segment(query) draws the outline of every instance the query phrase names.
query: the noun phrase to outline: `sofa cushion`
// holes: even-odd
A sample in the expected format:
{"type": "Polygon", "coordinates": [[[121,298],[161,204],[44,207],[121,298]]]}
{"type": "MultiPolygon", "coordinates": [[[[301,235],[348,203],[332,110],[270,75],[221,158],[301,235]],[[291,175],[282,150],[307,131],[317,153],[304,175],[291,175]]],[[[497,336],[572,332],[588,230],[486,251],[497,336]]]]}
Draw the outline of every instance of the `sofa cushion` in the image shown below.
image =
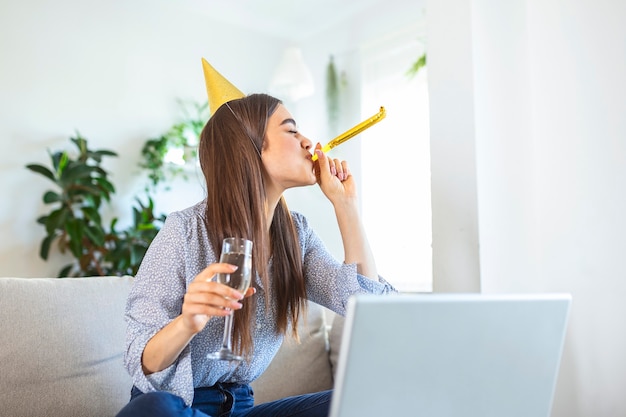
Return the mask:
{"type": "Polygon", "coordinates": [[[335,314],[331,321],[332,325],[329,334],[329,350],[330,348],[329,356],[332,368],[333,378],[337,377],[336,376],[340,351],[341,349],[341,342],[343,334],[345,319],[345,317],[335,314]]]}
{"type": "MultiPolygon", "coordinates": [[[[0,415],[14,417],[41,416],[86,417],[113,416],[128,402],[132,381],[123,366],[123,354],[125,334],[124,307],[132,282],[130,277],[96,277],[92,278],[0,278],[0,333],[3,339],[0,345],[0,415]]],[[[333,380],[328,353],[328,337],[325,318],[328,311],[315,303],[309,303],[307,319],[299,324],[300,343],[287,337],[273,362],[263,375],[252,384],[257,404],[293,395],[315,392],[332,388],[333,380]]]]}
{"type": "Polygon", "coordinates": [[[286,337],[276,356],[266,371],[252,384],[255,394],[255,403],[258,404],[290,396],[321,391],[333,388],[333,379],[328,354],[328,339],[325,316],[326,309],[315,303],[309,302],[306,320],[301,320],[298,329],[300,339],[299,343],[291,337],[286,337]]]}
{"type": "Polygon", "coordinates": [[[50,416],[77,417],[113,416],[128,402],[132,381],[123,366],[123,355],[125,331],[124,308],[132,278],[126,277],[95,277],[91,278],[0,278],[0,332],[2,339],[0,346],[0,402],[3,415],[14,417],[50,416]]]}

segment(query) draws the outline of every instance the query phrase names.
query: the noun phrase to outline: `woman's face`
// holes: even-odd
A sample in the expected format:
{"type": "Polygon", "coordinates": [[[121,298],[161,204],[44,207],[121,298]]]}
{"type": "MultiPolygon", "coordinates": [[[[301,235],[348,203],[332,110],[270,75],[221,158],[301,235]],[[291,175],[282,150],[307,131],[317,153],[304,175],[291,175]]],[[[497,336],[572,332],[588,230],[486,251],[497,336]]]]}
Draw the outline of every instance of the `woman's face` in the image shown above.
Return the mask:
{"type": "Polygon", "coordinates": [[[280,103],[268,122],[267,131],[264,146],[262,152],[262,160],[269,177],[269,183],[281,192],[289,188],[315,184],[316,178],[311,158],[312,144],[310,140],[298,132],[296,124],[289,111],[280,103]]]}

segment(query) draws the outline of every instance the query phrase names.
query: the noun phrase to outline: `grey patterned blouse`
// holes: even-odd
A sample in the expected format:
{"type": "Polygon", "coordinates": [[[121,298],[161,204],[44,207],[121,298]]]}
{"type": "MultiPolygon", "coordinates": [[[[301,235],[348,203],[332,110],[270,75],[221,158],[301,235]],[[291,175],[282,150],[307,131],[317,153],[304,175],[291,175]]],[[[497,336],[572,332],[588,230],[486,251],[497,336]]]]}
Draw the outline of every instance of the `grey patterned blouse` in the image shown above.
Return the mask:
{"type": "MultiPolygon", "coordinates": [[[[174,364],[159,372],[147,376],[142,372],[141,357],[145,346],[152,336],[181,313],[183,297],[189,284],[201,270],[218,261],[216,254],[209,241],[204,220],[205,201],[184,210],[171,213],[147,252],[137,274],[127,302],[126,310],[127,332],[126,340],[125,365],[135,384],[142,392],[168,391],[182,397],[189,406],[193,402],[194,387],[207,387],[219,382],[247,384],[257,378],[267,367],[279,348],[283,338],[275,333],[275,312],[271,305],[268,312],[263,300],[263,288],[258,276],[255,281],[257,289],[257,324],[254,330],[254,348],[251,361],[234,365],[228,362],[207,359],[205,354],[218,350],[221,346],[224,319],[220,316],[211,318],[204,329],[193,338],[174,364]]],[[[320,239],[310,227],[305,217],[300,214],[292,212],[302,250],[303,264],[309,299],[344,316],[347,301],[350,295],[357,293],[371,293],[380,294],[396,291],[393,287],[379,276],[378,282],[357,274],[356,265],[340,263],[331,256],[320,239]]]]}

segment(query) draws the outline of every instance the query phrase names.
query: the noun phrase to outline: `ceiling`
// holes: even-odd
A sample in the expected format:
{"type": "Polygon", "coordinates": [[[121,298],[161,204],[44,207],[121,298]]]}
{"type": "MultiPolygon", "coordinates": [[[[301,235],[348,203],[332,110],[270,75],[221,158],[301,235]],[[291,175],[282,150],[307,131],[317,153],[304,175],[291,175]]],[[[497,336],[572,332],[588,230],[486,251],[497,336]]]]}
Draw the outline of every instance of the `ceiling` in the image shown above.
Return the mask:
{"type": "Polygon", "coordinates": [[[225,1],[203,0],[191,0],[192,5],[195,9],[215,19],[238,26],[244,27],[270,35],[293,40],[301,40],[306,39],[327,28],[349,19],[355,14],[368,9],[377,4],[384,4],[384,0],[309,0],[305,1],[287,0],[237,0],[225,1]]]}

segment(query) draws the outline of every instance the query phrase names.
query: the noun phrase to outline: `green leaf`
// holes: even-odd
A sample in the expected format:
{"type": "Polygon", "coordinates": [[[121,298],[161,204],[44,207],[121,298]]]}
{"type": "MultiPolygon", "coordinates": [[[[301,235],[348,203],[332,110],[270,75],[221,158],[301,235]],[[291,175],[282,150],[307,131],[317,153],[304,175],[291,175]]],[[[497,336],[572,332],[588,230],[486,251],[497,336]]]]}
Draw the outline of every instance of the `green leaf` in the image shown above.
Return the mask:
{"type": "Polygon", "coordinates": [[[104,233],[101,228],[97,227],[85,227],[83,230],[84,233],[90,241],[94,243],[95,246],[102,247],[104,246],[104,233]]]}
{"type": "Polygon", "coordinates": [[[87,152],[87,140],[83,137],[81,136],[79,132],[76,132],[77,137],[75,138],[70,138],[70,139],[77,147],[81,155],[85,155],[87,152]]]}
{"type": "Polygon", "coordinates": [[[58,170],[61,158],[64,152],[60,151],[59,151],[52,153],[49,150],[48,152],[55,172],[58,170]]]}
{"type": "Polygon", "coordinates": [[[101,177],[105,178],[108,176],[108,172],[102,168],[98,165],[95,165],[93,166],[94,170],[94,174],[98,174],[94,176],[97,177],[101,177]]]}
{"type": "Polygon", "coordinates": [[[70,197],[76,202],[76,199],[83,200],[89,205],[96,207],[99,205],[97,200],[93,200],[88,196],[99,198],[104,197],[104,198],[108,197],[108,192],[96,186],[89,184],[76,184],[74,183],[68,187],[67,192],[70,197]]]}
{"type": "Polygon", "coordinates": [[[142,215],[140,211],[137,208],[133,207],[133,217],[134,225],[137,225],[141,223],[142,215]]]}
{"type": "Polygon", "coordinates": [[[119,156],[115,152],[108,150],[100,150],[94,151],[88,150],[85,155],[87,159],[90,159],[94,161],[98,164],[100,164],[101,163],[103,158],[107,156],[112,156],[116,157],[119,156]]]}
{"type": "Polygon", "coordinates": [[[63,230],[67,219],[72,217],[70,210],[65,206],[51,212],[47,217],[45,221],[46,232],[50,235],[55,234],[55,230],[63,230]]]}
{"type": "Polygon", "coordinates": [[[110,150],[99,150],[92,152],[95,154],[103,156],[112,156],[116,157],[119,155],[115,152],[110,150]]]}
{"type": "Polygon", "coordinates": [[[93,193],[89,193],[81,196],[82,197],[82,201],[84,206],[89,206],[94,207],[98,209],[100,206],[100,199],[98,195],[94,195],[93,193]]]}
{"type": "Polygon", "coordinates": [[[69,219],[65,224],[65,229],[69,237],[69,246],[72,253],[74,257],[79,258],[82,254],[83,251],[82,242],[84,227],[84,222],[80,221],[80,219],[69,219]]]}
{"type": "Polygon", "coordinates": [[[419,71],[420,69],[425,67],[426,65],[426,55],[425,53],[419,57],[418,58],[412,65],[409,69],[406,74],[410,78],[414,77],[419,71]]]}
{"type": "Polygon", "coordinates": [[[134,246],[131,248],[130,255],[130,265],[136,265],[140,263],[143,258],[145,254],[145,250],[144,249],[140,247],[134,246]]]}
{"type": "Polygon", "coordinates": [[[40,256],[43,260],[47,260],[48,258],[51,245],[56,236],[54,235],[47,235],[42,241],[40,247],[40,256]]]}
{"type": "Polygon", "coordinates": [[[101,218],[100,214],[96,208],[92,207],[82,207],[81,210],[82,211],[85,218],[96,224],[101,224],[101,218]]]}
{"type": "Polygon", "coordinates": [[[111,222],[110,227],[111,232],[115,234],[117,232],[113,231],[115,230],[115,227],[118,221],[118,218],[113,218],[111,222]]]}
{"type": "Polygon", "coordinates": [[[98,184],[100,188],[111,194],[115,192],[115,188],[113,184],[106,179],[107,178],[97,177],[99,178],[95,178],[96,183],[98,184]]]}
{"type": "Polygon", "coordinates": [[[48,191],[44,194],[43,198],[43,202],[47,204],[58,202],[62,200],[61,196],[59,194],[52,191],[48,191]]]}
{"type": "Polygon", "coordinates": [[[26,168],[36,173],[40,174],[54,182],[57,183],[53,173],[46,167],[42,165],[38,164],[28,164],[30,165],[26,165],[26,168]]]}
{"type": "Polygon", "coordinates": [[[61,278],[68,277],[69,273],[73,266],[73,264],[69,264],[67,265],[61,269],[58,275],[58,278],[61,278]]]}
{"type": "Polygon", "coordinates": [[[105,201],[110,202],[110,194],[107,192],[103,192],[101,195],[101,199],[102,197],[105,201]]]}
{"type": "Polygon", "coordinates": [[[96,167],[92,166],[84,165],[76,165],[72,164],[65,170],[63,172],[60,178],[61,181],[65,184],[76,182],[77,180],[91,177],[96,167]]]}
{"type": "Polygon", "coordinates": [[[153,224],[141,224],[139,225],[138,226],[138,230],[143,231],[151,230],[155,230],[157,229],[155,225],[153,224]]]}
{"type": "Polygon", "coordinates": [[[65,152],[63,152],[59,154],[59,158],[58,163],[55,167],[57,171],[56,176],[57,178],[61,178],[65,169],[69,163],[70,161],[68,154],[65,152]]]}

